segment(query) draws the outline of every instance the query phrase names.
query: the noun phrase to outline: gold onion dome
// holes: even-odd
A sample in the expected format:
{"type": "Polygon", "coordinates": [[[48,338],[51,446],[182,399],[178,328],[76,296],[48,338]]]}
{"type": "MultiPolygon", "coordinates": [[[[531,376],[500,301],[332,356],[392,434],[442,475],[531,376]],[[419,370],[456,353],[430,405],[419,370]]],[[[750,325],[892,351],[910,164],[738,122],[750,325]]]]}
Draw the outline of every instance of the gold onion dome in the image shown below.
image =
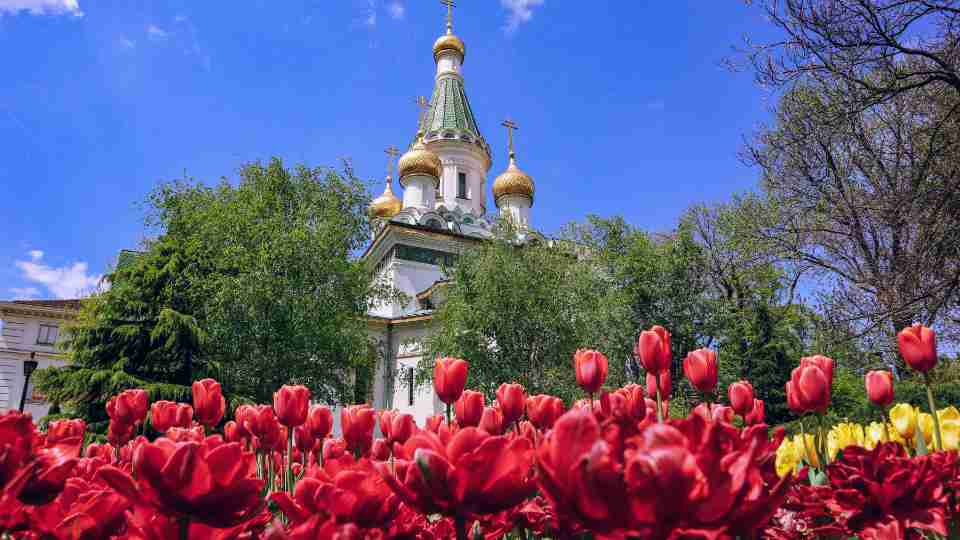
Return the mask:
{"type": "Polygon", "coordinates": [[[442,168],[441,160],[435,153],[429,150],[423,142],[421,133],[413,147],[402,156],[399,161],[399,174],[402,185],[405,177],[418,174],[430,176],[436,179],[438,184],[442,168]]]}
{"type": "Polygon", "coordinates": [[[535,190],[533,178],[517,167],[514,154],[511,152],[509,165],[506,171],[497,177],[492,188],[495,201],[499,208],[499,201],[501,197],[509,195],[519,195],[528,197],[532,203],[535,190]]]}
{"type": "Polygon", "coordinates": [[[399,198],[395,196],[392,190],[392,177],[388,176],[385,190],[380,196],[376,198],[370,203],[369,208],[370,214],[375,217],[380,218],[387,219],[391,218],[400,212],[402,208],[402,202],[399,198]]]}
{"type": "Polygon", "coordinates": [[[462,60],[465,59],[465,43],[458,37],[451,33],[447,33],[436,40],[433,50],[435,61],[439,59],[442,52],[451,50],[459,52],[462,60]]]}

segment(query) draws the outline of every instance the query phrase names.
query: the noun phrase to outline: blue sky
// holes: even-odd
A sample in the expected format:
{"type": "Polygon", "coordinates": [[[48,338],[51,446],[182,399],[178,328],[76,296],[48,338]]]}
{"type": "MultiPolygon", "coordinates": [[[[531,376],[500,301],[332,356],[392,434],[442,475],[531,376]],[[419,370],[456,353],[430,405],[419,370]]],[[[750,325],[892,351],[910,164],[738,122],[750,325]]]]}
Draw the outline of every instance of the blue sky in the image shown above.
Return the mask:
{"type": "MultiPolygon", "coordinates": [[[[336,165],[340,156],[350,156],[359,176],[371,180],[379,191],[385,168],[384,147],[409,143],[416,125],[415,96],[431,94],[434,70],[431,45],[444,29],[444,9],[436,0],[341,0],[240,2],[63,0],[0,0],[0,179],[4,210],[0,215],[0,298],[73,296],[92,285],[124,248],[136,248],[144,234],[140,203],[158,182],[188,175],[209,182],[234,175],[243,163],[279,155],[290,164],[336,165]]],[[[772,32],[758,10],[739,1],[575,2],[568,0],[461,0],[455,14],[455,32],[466,41],[465,84],[483,134],[496,152],[489,182],[505,167],[506,135],[499,122],[509,115],[522,127],[516,136],[519,164],[537,180],[533,224],[549,233],[590,213],[625,216],[629,222],[651,230],[669,229],[691,203],[719,201],[756,185],[757,172],[742,165],[736,156],[744,138],[766,119],[770,96],[754,84],[749,72],[733,73],[720,65],[746,34],[761,40],[772,32]]]]}

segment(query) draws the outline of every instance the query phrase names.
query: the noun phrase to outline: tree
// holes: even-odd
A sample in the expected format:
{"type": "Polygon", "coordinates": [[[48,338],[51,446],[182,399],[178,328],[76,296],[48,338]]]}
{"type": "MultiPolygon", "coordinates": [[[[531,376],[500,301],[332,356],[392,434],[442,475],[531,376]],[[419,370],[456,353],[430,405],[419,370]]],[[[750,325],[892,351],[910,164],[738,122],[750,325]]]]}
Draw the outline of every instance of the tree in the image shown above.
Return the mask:
{"type": "Polygon", "coordinates": [[[844,113],[853,113],[923,89],[951,90],[954,103],[960,90],[960,42],[957,38],[960,27],[960,1],[949,0],[758,0],[766,18],[784,33],[781,39],[761,44],[748,43],[747,55],[761,84],[779,87],[829,82],[842,84],[844,90],[840,104],[844,113]]]}
{"type": "Polygon", "coordinates": [[[183,180],[160,185],[149,198],[148,225],[157,231],[156,238],[145,243],[143,254],[109,275],[111,287],[86,302],[67,346],[69,366],[45,371],[38,378],[38,387],[54,400],[82,408],[88,418],[103,418],[102,399],[126,387],[147,387],[155,398],[172,393],[182,400],[189,394],[189,381],[210,375],[221,381],[227,394],[268,402],[274,389],[291,381],[309,386],[318,400],[353,401],[355,370],[364,371],[372,361],[363,319],[370,301],[383,291],[372,286],[373,271],[353,254],[369,237],[365,186],[348,172],[344,177],[329,169],[298,167],[290,171],[276,158],[266,165],[255,163],[242,168],[236,186],[225,180],[212,187],[183,180]]]}
{"type": "Polygon", "coordinates": [[[448,272],[450,280],[445,299],[435,314],[435,332],[426,345],[424,372],[432,371],[431,359],[438,355],[463,357],[470,361],[470,384],[491,396],[500,383],[514,381],[524,384],[529,394],[550,393],[570,400],[584,396],[575,383],[571,366],[576,348],[596,348],[611,356],[611,372],[607,379],[612,386],[624,383],[622,366],[610,352],[622,347],[619,342],[626,330],[620,327],[626,319],[619,316],[619,305],[606,303],[605,278],[590,260],[578,257],[569,243],[554,241],[519,242],[517,232],[506,225],[497,238],[461,254],[448,272]]]}
{"type": "Polygon", "coordinates": [[[960,161],[958,157],[960,134],[956,121],[947,114],[948,99],[934,87],[896,97],[858,113],[838,116],[834,113],[842,100],[845,86],[826,84],[796,88],[784,95],[776,112],[775,126],[764,129],[746,151],[747,161],[760,167],[764,191],[774,212],[757,215],[766,217],[757,221],[758,235],[786,259],[812,267],[828,285],[830,309],[838,321],[857,325],[861,336],[877,330],[889,340],[896,331],[917,321],[932,325],[953,319],[960,289],[960,241],[954,233],[960,225],[960,161]]]}

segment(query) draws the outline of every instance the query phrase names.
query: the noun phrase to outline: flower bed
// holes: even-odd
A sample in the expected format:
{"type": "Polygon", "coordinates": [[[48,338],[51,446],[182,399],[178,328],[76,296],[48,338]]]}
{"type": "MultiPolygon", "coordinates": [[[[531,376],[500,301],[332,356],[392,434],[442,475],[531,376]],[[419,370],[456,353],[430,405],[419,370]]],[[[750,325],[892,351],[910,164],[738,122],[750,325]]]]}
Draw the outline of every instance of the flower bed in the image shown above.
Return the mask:
{"type": "MultiPolygon", "coordinates": [[[[38,432],[29,416],[11,412],[0,417],[0,531],[5,539],[252,539],[627,538],[659,539],[810,538],[917,538],[958,533],[960,414],[953,406],[928,414],[901,403],[889,410],[890,423],[821,425],[830,401],[833,361],[821,355],[802,359],[787,385],[788,405],[802,418],[803,432],[790,438],[764,424],[762,403],[745,380],[728,388],[729,406],[709,403],[717,383],[717,354],[706,350],[692,351],[682,365],[686,376],[706,399],[686,419],[665,418],[670,394],[670,335],[664,328],[642,332],[635,354],[648,373],[648,384],[604,391],[608,360],[597,351],[577,351],[573,375],[587,396],[570,407],[551,395],[528,396],[519,384],[503,384],[489,406],[482,394],[465,389],[470,366],[459,359],[437,359],[433,386],[448,410],[418,427],[410,415],[355,405],[341,410],[342,437],[331,437],[334,416],[326,406],[309,407],[310,391],[303,386],[284,386],[275,393],[273,405],[242,405],[218,431],[226,411],[219,383],[210,379],[194,382],[192,405],[150,400],[142,390],[127,390],[108,402],[109,443],[84,445],[86,427],[81,420],[52,421],[46,433],[38,432]],[[153,429],[165,434],[152,441],[141,435],[148,420],[153,429]]],[[[901,332],[901,352],[909,364],[925,373],[936,353],[933,333],[920,327],[901,332]]],[[[871,401],[885,410],[893,403],[892,378],[884,372],[870,372],[864,384],[871,401]]]]}

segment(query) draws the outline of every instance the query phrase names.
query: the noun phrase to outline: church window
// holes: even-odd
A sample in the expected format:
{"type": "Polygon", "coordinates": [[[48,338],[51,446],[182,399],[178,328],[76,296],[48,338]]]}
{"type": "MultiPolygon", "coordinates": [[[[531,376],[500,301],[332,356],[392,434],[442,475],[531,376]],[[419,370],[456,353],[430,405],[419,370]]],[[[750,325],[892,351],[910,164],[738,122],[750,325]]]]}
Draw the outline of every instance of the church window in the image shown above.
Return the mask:
{"type": "Polygon", "coordinates": [[[415,381],[414,368],[408,367],[404,369],[407,373],[408,389],[408,406],[414,406],[415,390],[415,381]]]}
{"type": "Polygon", "coordinates": [[[58,326],[54,325],[42,324],[40,326],[37,340],[37,344],[44,345],[55,345],[58,335],[58,326]]]}
{"type": "Polygon", "coordinates": [[[461,199],[468,199],[467,188],[467,179],[466,174],[461,172],[462,173],[458,173],[457,193],[457,197],[461,199]]]}

